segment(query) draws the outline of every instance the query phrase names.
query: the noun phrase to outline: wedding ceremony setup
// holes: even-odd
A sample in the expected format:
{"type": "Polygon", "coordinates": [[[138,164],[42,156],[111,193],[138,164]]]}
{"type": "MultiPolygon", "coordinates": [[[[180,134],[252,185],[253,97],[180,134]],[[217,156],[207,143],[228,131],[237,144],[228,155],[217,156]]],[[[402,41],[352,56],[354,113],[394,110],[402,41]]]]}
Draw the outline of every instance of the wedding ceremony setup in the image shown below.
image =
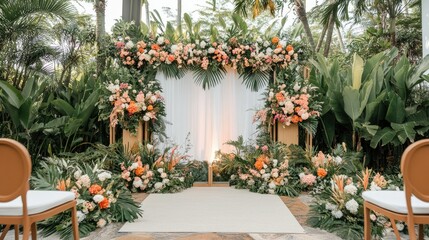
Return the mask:
{"type": "Polygon", "coordinates": [[[429,2],[418,0],[349,1],[261,0],[155,1],[149,0],[9,0],[0,2],[0,188],[0,239],[118,239],[403,239],[429,239],[429,177],[426,173],[429,161],[429,2]]]}

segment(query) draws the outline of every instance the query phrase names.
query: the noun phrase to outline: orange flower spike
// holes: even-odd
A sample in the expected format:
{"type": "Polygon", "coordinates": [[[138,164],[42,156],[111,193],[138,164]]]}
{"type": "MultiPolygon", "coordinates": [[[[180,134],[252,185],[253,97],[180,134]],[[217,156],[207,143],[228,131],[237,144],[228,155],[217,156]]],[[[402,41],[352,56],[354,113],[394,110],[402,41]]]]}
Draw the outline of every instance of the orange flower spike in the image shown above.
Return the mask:
{"type": "Polygon", "coordinates": [[[275,44],[277,44],[278,43],[280,39],[277,37],[273,37],[272,39],[272,43],[275,44]]]}
{"type": "Polygon", "coordinates": [[[339,192],[341,193],[344,192],[344,180],[342,176],[337,176],[336,174],[333,178],[335,183],[337,187],[339,192]]]}
{"type": "Polygon", "coordinates": [[[57,190],[64,191],[66,190],[66,182],[63,180],[59,180],[57,185],[56,188],[57,190]]]}
{"type": "Polygon", "coordinates": [[[369,180],[371,173],[371,172],[367,167],[366,170],[362,170],[362,177],[359,177],[359,181],[360,180],[362,185],[365,191],[366,190],[367,190],[369,184],[369,180]]]}

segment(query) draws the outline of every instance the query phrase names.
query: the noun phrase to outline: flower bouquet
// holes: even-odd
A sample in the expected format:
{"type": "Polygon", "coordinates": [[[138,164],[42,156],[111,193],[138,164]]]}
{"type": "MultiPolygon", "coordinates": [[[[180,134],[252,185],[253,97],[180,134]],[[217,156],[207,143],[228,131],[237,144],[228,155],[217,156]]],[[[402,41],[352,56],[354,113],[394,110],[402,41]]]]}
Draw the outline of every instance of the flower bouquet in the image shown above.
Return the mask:
{"type": "Polygon", "coordinates": [[[110,114],[110,125],[115,126],[119,123],[123,129],[130,130],[134,133],[140,121],[149,122],[155,122],[164,116],[165,116],[165,106],[164,99],[161,94],[162,91],[159,82],[143,77],[136,81],[132,78],[127,81],[121,81],[117,78],[114,82],[110,82],[105,86],[108,91],[108,100],[111,104],[113,108],[110,114]]]}
{"type": "MultiPolygon", "coordinates": [[[[134,202],[129,191],[121,183],[119,175],[115,175],[108,171],[98,168],[98,166],[91,167],[87,165],[83,166],[71,166],[63,159],[51,158],[41,164],[43,170],[38,172],[32,179],[32,183],[38,189],[69,191],[75,193],[77,204],[77,213],[80,235],[85,236],[97,228],[101,228],[112,222],[123,222],[132,221],[142,215],[142,213],[137,203],[134,202]]],[[[61,239],[66,239],[71,237],[71,231],[70,212],[65,212],[42,222],[39,225],[44,236],[48,236],[54,233],[58,233],[61,239]]]]}

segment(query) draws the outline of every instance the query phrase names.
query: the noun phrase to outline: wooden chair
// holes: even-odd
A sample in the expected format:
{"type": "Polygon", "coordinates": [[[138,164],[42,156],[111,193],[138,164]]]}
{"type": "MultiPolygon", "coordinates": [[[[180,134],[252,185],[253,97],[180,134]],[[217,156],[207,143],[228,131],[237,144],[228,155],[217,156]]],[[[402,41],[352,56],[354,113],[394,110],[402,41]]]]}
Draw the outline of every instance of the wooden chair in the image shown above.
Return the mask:
{"type": "Polygon", "coordinates": [[[74,239],[79,239],[78,221],[77,220],[75,194],[71,192],[61,191],[35,191],[29,190],[29,181],[31,173],[31,158],[26,148],[18,142],[10,139],[0,138],[0,224],[6,224],[5,228],[0,236],[0,240],[4,239],[11,225],[15,225],[15,239],[18,239],[18,226],[23,225],[23,239],[28,240],[31,231],[32,239],[37,239],[37,235],[36,222],[48,218],[64,211],[71,210],[71,217],[74,239]]]}
{"type": "Polygon", "coordinates": [[[362,195],[364,199],[364,239],[367,240],[371,239],[370,218],[370,210],[375,211],[389,218],[397,239],[401,239],[396,225],[395,220],[406,222],[408,226],[410,240],[416,240],[414,224],[418,224],[419,239],[424,239],[423,224],[429,224],[429,139],[424,139],[416,142],[407,147],[402,156],[401,161],[401,171],[403,175],[404,187],[404,191],[365,191],[362,195]]]}

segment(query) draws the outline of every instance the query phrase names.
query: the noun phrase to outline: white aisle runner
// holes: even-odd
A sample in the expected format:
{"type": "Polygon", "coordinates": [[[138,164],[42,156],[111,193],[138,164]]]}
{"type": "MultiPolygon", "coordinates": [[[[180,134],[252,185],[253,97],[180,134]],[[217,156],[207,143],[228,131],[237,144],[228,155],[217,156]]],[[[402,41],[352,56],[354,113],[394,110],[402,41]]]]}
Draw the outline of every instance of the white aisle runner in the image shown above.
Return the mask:
{"type": "Polygon", "coordinates": [[[143,217],[138,219],[134,222],[125,224],[118,232],[210,232],[233,233],[304,233],[303,229],[278,195],[267,195],[249,192],[248,190],[238,190],[233,188],[209,187],[193,187],[180,193],[170,194],[151,194],[142,202],[143,217]]]}

